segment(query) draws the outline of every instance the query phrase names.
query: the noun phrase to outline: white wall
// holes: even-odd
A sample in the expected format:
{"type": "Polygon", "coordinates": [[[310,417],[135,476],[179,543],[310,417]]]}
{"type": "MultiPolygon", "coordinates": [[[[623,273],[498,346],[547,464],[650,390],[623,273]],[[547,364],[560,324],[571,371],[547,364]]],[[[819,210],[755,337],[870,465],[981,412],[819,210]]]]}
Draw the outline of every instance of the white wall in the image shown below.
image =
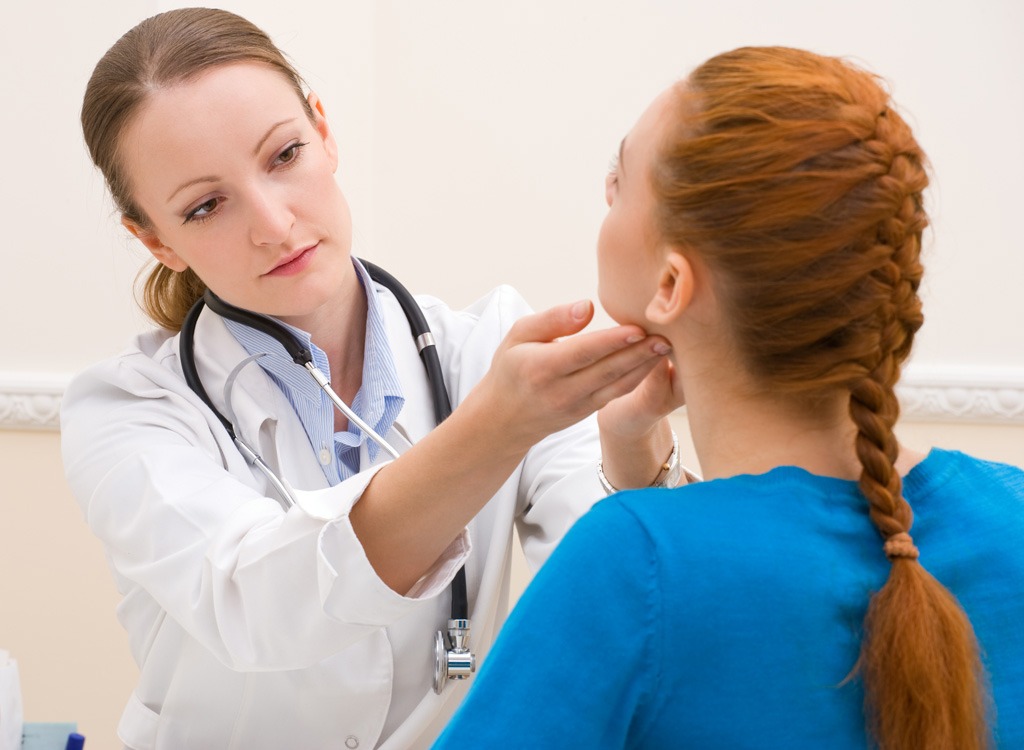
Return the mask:
{"type": "MultiPolygon", "coordinates": [[[[325,99],[342,148],[341,182],[353,206],[357,251],[395,269],[412,287],[463,305],[496,283],[512,282],[538,307],[593,294],[596,280],[592,250],[603,211],[603,172],[619,140],[655,93],[709,55],[742,44],[781,43],[854,57],[888,77],[934,163],[933,218],[926,285],[927,324],[920,337],[915,361],[927,365],[973,364],[1017,374],[1024,362],[1024,297],[1016,289],[1024,273],[1024,253],[1014,251],[1024,141],[1019,137],[1024,121],[1024,4],[1009,0],[945,2],[866,0],[853,6],[807,0],[694,2],[579,0],[473,3],[450,0],[345,0],[338,2],[239,0],[222,5],[246,14],[269,30],[325,99]]],[[[69,372],[121,347],[129,334],[144,324],[131,299],[128,285],[144,253],[127,240],[85,155],[77,123],[80,96],[94,60],[130,25],[157,10],[186,3],[119,0],[63,3],[6,5],[0,24],[4,104],[0,117],[7,167],[0,206],[5,236],[0,294],[5,319],[30,309],[32,324],[5,328],[0,346],[0,373],[69,372]]]]}
{"type": "MultiPolygon", "coordinates": [[[[926,318],[906,392],[910,420],[900,431],[914,442],[962,448],[1024,465],[1024,296],[1018,291],[1024,268],[1015,230],[1024,157],[1024,4],[1007,0],[830,3],[812,0],[688,2],[684,0],[519,0],[512,2],[381,0],[239,0],[221,5],[253,18],[287,50],[325,102],[343,153],[339,179],[353,208],[357,251],[392,269],[410,286],[463,306],[497,283],[513,282],[537,308],[595,294],[593,247],[604,209],[602,182],[609,158],[640,111],[656,93],[709,55],[743,44],[788,44],[852,57],[889,78],[935,167],[926,293],[926,318]]],[[[152,0],[8,4],[0,10],[0,141],[4,146],[4,178],[0,183],[0,428],[51,429],[65,375],[118,350],[145,322],[133,303],[129,287],[145,253],[126,239],[85,153],[78,127],[80,98],[93,64],[124,30],[151,13],[180,4],[152,0]]],[[[22,658],[28,718],[80,720],[97,747],[114,746],[112,725],[134,676],[112,608],[116,599],[99,550],[82,525],[66,556],[27,558],[19,550],[48,548],[55,523],[66,541],[74,537],[77,511],[60,482],[55,432],[2,433],[0,511],[0,644],[22,658]],[[60,640],[40,623],[55,624],[54,604],[71,595],[86,625],[60,640]],[[60,681],[79,689],[54,690],[60,681]]]]}

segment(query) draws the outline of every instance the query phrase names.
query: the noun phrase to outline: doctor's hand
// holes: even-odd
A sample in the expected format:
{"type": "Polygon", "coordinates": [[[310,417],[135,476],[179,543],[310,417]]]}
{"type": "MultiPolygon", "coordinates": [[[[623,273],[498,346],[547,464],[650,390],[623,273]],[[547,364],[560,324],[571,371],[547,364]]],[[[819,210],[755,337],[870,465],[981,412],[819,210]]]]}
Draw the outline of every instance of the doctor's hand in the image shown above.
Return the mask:
{"type": "MultiPolygon", "coordinates": [[[[513,324],[495,352],[488,370],[450,416],[399,457],[374,475],[348,517],[368,559],[382,581],[394,591],[404,594],[423,578],[472,519],[505,482],[532,446],[549,435],[568,427],[635,389],[653,374],[653,378],[633,403],[640,417],[626,418],[630,408],[628,400],[610,411],[615,424],[634,428],[666,408],[667,402],[658,396],[673,369],[663,364],[670,349],[666,339],[647,335],[641,327],[629,325],[582,333],[593,317],[594,305],[585,300],[521,318],[513,324]]],[[[662,418],[640,451],[615,441],[613,465],[609,464],[606,476],[617,478],[620,464],[629,467],[635,456],[642,463],[672,444],[667,421],[662,418]]]]}
{"type": "Polygon", "coordinates": [[[593,303],[585,301],[558,307],[517,320],[499,346],[488,371],[449,417],[373,478],[348,516],[368,558],[382,580],[396,592],[407,593],[500,487],[534,444],[552,433],[572,425],[640,384],[668,352],[667,342],[658,337],[649,337],[637,326],[623,326],[580,334],[593,317],[593,303]]]}
{"type": "Polygon", "coordinates": [[[521,319],[515,323],[495,353],[490,369],[470,397],[488,400],[491,417],[504,423],[507,437],[517,438],[526,449],[547,435],[567,427],[635,389],[664,361],[670,347],[662,337],[649,336],[638,326],[626,325],[585,333],[578,333],[593,319],[594,305],[586,300],[553,308],[521,319]]]}

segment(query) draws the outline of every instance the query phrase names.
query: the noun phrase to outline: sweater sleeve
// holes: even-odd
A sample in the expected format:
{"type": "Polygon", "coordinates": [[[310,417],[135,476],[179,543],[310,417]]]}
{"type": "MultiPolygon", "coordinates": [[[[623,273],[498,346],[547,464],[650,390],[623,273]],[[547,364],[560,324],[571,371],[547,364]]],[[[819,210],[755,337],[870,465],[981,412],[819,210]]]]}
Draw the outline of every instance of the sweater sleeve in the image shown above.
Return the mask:
{"type": "Polygon", "coordinates": [[[585,747],[597,750],[626,747],[630,737],[642,729],[646,706],[658,692],[661,659],[653,653],[662,639],[656,636],[660,613],[657,561],[650,538],[632,514],[614,498],[601,502],[575,525],[522,596],[481,669],[467,699],[434,748],[585,747]]]}

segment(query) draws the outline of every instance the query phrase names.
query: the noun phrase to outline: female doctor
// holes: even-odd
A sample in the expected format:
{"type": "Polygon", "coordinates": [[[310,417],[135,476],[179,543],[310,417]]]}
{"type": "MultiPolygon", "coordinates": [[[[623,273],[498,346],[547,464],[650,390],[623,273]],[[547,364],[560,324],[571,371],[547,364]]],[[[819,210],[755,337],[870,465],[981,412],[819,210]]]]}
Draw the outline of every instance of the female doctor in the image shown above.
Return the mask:
{"type": "Polygon", "coordinates": [[[663,482],[676,452],[668,424],[651,416],[666,412],[661,381],[672,378],[665,342],[632,325],[578,335],[593,313],[587,301],[532,315],[513,290],[500,288],[463,313],[432,298],[418,300],[432,331],[454,413],[438,427],[424,371],[397,298],[350,255],[350,216],[334,177],[339,152],[316,94],[305,94],[295,71],[262,31],[240,17],[220,10],[186,9],[157,14],[129,31],[100,59],[86,90],[81,119],[91,156],[105,176],[126,227],[159,261],[145,288],[145,307],[160,328],[139,336],[127,351],[80,374],[68,389],[62,409],[63,453],[68,480],[90,526],[102,541],[124,600],[118,613],[141,673],[117,732],[130,748],[419,748],[431,744],[472,680],[434,682],[435,635],[449,620],[449,585],[465,565],[473,652],[483,657],[505,615],[513,523],[518,524],[528,558],[538,565],[576,518],[603,493],[597,474],[600,454],[606,480],[624,488],[663,482]],[[177,330],[205,288],[230,305],[277,319],[306,347],[336,393],[401,455],[395,460],[343,415],[267,333],[203,308],[190,341],[177,330]],[[218,417],[183,380],[183,359],[191,352],[209,401],[280,479],[295,503],[285,510],[280,491],[241,454],[218,417]],[[593,411],[602,408],[600,446],[593,411]]]}

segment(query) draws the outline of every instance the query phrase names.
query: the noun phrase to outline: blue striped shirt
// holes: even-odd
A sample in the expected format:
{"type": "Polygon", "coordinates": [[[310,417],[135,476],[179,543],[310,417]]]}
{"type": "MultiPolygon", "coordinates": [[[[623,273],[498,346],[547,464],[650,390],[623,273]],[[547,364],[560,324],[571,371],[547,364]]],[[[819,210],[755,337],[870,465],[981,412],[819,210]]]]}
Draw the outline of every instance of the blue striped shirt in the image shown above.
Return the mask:
{"type": "MultiPolygon", "coordinates": [[[[360,445],[369,438],[358,428],[350,423],[346,431],[334,432],[334,405],[305,369],[294,362],[281,344],[268,335],[242,324],[225,319],[226,327],[250,355],[267,353],[256,361],[282,391],[300,419],[329,482],[334,485],[358,472],[360,445]]],[[[352,260],[366,294],[368,304],[366,334],[361,385],[350,407],[381,435],[386,435],[405,402],[388,341],[383,313],[367,271],[356,259],[352,260]]],[[[312,351],[314,364],[330,379],[330,371],[326,353],[312,342],[310,334],[295,327],[283,324],[312,351]]],[[[374,460],[381,448],[371,439],[367,447],[370,459],[374,460]]]]}

